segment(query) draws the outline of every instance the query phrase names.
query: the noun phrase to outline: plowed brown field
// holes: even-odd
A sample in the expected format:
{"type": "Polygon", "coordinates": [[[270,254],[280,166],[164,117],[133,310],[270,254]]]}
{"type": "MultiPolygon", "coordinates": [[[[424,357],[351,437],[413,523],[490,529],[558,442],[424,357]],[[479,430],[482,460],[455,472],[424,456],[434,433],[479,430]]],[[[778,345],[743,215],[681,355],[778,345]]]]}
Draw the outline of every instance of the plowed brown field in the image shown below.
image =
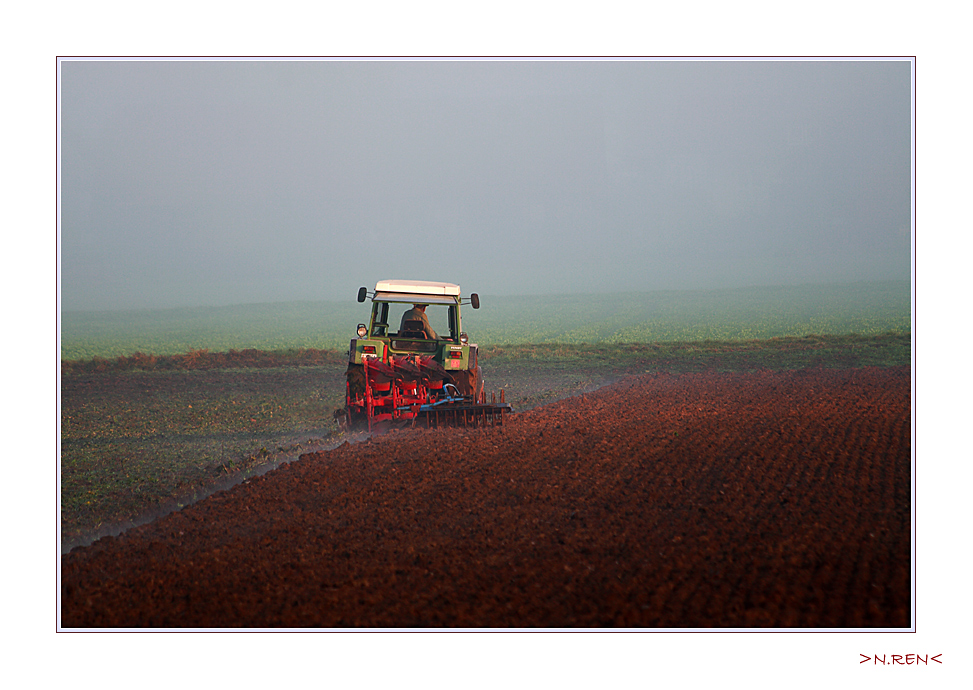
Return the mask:
{"type": "Polygon", "coordinates": [[[116,538],[106,538],[62,557],[61,620],[62,627],[595,627],[910,627],[910,369],[886,368],[741,373],[650,374],[510,417],[503,428],[398,431],[311,455],[116,538]]]}

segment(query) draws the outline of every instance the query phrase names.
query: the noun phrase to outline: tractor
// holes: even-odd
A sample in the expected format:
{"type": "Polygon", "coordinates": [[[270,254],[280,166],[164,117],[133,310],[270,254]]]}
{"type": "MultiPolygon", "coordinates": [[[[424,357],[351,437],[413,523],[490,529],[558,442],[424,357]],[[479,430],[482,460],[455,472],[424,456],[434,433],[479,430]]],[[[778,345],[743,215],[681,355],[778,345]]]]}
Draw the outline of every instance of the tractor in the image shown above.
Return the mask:
{"type": "Polygon", "coordinates": [[[351,339],[347,369],[346,404],[342,417],[349,428],[376,431],[408,426],[502,426],[504,414],[512,411],[501,390],[499,403],[493,395],[487,403],[476,344],[470,344],[461,322],[461,305],[471,305],[475,310],[481,306],[476,292],[463,300],[458,284],[408,280],[382,280],[371,293],[363,286],[358,293],[359,304],[371,298],[371,312],[367,323],[358,323],[357,338],[351,339]]]}

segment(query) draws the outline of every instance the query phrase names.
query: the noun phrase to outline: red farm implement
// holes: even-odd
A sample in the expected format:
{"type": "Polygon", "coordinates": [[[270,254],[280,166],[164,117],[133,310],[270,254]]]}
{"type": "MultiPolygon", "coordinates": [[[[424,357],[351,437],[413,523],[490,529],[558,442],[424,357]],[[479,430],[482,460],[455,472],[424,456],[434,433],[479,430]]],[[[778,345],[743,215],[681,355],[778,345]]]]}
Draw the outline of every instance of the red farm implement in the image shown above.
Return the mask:
{"type": "Polygon", "coordinates": [[[499,403],[494,400],[487,402],[485,393],[480,392],[478,399],[473,395],[463,395],[448,373],[430,357],[411,356],[390,356],[388,364],[372,358],[365,358],[362,367],[363,382],[357,386],[350,379],[347,385],[347,402],[346,413],[349,422],[367,421],[369,431],[393,427],[412,426],[432,427],[447,426],[464,426],[473,427],[502,425],[504,415],[512,410],[503,400],[503,392],[499,403]]]}

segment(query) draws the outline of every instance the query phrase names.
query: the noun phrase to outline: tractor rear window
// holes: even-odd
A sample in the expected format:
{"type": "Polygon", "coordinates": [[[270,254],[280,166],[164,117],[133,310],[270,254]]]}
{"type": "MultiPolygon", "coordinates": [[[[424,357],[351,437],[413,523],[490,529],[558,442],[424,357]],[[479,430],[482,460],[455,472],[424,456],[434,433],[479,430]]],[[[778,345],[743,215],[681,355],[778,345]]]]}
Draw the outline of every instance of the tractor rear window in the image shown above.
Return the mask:
{"type": "MultiPolygon", "coordinates": [[[[403,317],[414,308],[412,304],[398,303],[376,303],[372,332],[373,336],[399,337],[409,337],[403,329],[403,317]]],[[[429,325],[439,339],[453,339],[457,336],[453,327],[455,308],[450,305],[431,304],[426,307],[425,312],[429,325]]]]}

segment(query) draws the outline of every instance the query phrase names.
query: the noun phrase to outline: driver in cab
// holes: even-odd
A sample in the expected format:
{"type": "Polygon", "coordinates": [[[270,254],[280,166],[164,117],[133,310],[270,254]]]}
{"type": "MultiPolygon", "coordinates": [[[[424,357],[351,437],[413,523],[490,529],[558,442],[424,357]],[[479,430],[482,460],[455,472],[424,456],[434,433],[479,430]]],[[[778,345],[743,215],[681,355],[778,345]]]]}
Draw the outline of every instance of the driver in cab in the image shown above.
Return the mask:
{"type": "Polygon", "coordinates": [[[404,331],[409,330],[406,325],[408,321],[420,321],[422,324],[422,329],[425,334],[426,338],[434,340],[438,339],[437,335],[430,325],[428,318],[425,312],[428,305],[424,304],[414,304],[412,309],[408,310],[403,314],[400,326],[400,333],[404,331]]]}

